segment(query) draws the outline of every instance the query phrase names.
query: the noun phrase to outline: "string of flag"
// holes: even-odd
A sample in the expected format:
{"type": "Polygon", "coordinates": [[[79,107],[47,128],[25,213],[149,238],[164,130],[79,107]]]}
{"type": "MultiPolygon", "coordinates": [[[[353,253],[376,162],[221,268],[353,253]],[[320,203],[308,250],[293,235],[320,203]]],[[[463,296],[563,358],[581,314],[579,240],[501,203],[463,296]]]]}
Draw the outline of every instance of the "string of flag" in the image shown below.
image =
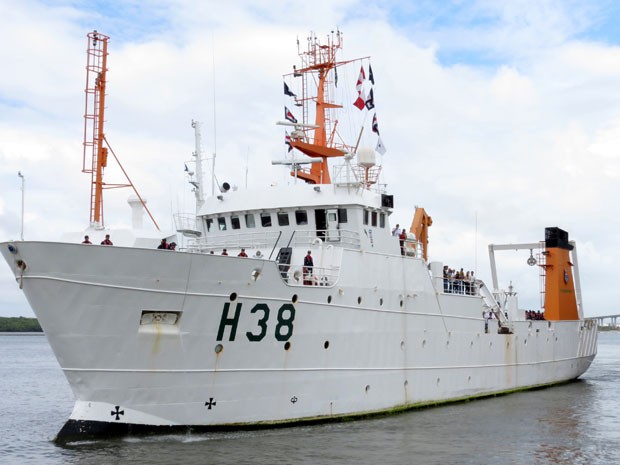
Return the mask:
{"type": "MultiPolygon", "coordinates": [[[[374,96],[374,88],[370,87],[367,97],[365,92],[364,85],[366,81],[366,72],[362,64],[355,87],[358,94],[357,98],[352,104],[361,111],[365,109],[369,111],[375,109],[374,96]]],[[[375,111],[372,121],[372,131],[377,134],[377,142],[375,150],[382,155],[386,154],[387,150],[381,139],[376,113],[375,111]]],[[[299,123],[297,119],[286,105],[284,108],[284,115],[285,119],[295,124],[299,123]]],[[[373,87],[375,84],[374,73],[369,62],[368,67],[368,79],[373,87]]],[[[286,82],[284,82],[284,94],[290,97],[297,98],[296,94],[292,92],[286,82]]],[[[288,147],[289,153],[292,149],[291,138],[286,130],[285,139],[285,143],[288,147]]],[[[334,68],[334,82],[337,88],[338,78],[336,68],[334,68]]]]}
{"type": "MultiPolygon", "coordinates": [[[[360,72],[356,84],[356,91],[358,92],[358,96],[353,105],[362,111],[363,109],[372,110],[375,108],[374,99],[374,90],[371,86],[367,98],[364,89],[364,84],[366,80],[366,74],[363,65],[360,68],[360,72]]],[[[378,124],[376,112],[375,111],[372,121],[372,131],[377,134],[377,142],[375,150],[383,156],[387,150],[381,139],[378,124]]],[[[373,87],[375,83],[374,76],[370,62],[368,68],[368,79],[373,87]]]]}

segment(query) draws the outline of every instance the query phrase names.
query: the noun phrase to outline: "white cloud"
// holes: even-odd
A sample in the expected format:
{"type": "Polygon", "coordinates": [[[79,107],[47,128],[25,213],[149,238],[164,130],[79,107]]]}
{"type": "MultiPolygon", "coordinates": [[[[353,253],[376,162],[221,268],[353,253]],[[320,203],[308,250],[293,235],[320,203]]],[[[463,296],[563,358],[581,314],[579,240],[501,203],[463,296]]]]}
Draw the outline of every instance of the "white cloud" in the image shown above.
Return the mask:
{"type": "MultiPolygon", "coordinates": [[[[251,174],[249,186],[291,182],[289,175],[269,162],[284,155],[283,130],[272,124],[281,117],[284,102],[280,78],[297,64],[297,36],[303,46],[309,26],[322,38],[338,24],[344,33],[343,58],[371,55],[376,84],[375,98],[382,137],[389,151],[384,158],[385,178],[396,197],[395,221],[408,225],[415,205],[423,205],[432,217],[431,258],[472,270],[477,263],[478,275],[488,280],[486,245],[492,243],[540,240],[545,226],[563,226],[576,240],[588,243],[580,251],[584,293],[593,313],[611,313],[611,301],[604,301],[605,276],[620,259],[611,231],[618,230],[618,163],[620,136],[620,64],[618,46],[575,38],[596,21],[596,5],[584,2],[474,2],[463,5],[458,18],[446,19],[439,10],[433,19],[411,17],[417,10],[400,7],[401,17],[385,6],[369,6],[358,1],[305,3],[287,2],[274,10],[272,2],[219,2],[159,1],[127,3],[123,11],[93,11],[91,4],[71,2],[61,6],[30,0],[11,5],[0,0],[0,15],[8,20],[0,32],[0,59],[10,72],[0,74],[0,240],[19,236],[20,200],[18,169],[26,173],[26,239],[46,239],[87,226],[89,177],[82,173],[82,119],[86,33],[94,28],[110,35],[106,136],[161,225],[169,225],[171,209],[190,208],[192,199],[183,176],[183,165],[193,150],[192,118],[203,121],[204,150],[208,155],[217,148],[218,178],[244,187],[246,163],[251,174]]],[[[0,313],[29,312],[5,265],[0,268],[0,313]]],[[[107,224],[129,224],[128,191],[106,192],[107,224]]],[[[352,90],[358,69],[339,74],[339,90],[352,90]]],[[[120,181],[122,175],[110,160],[105,179],[120,181]]],[[[357,134],[357,121],[342,118],[342,130],[357,134]]],[[[364,134],[363,145],[375,146],[372,134],[364,134]]],[[[509,268],[525,259],[508,259],[509,268]]]]}

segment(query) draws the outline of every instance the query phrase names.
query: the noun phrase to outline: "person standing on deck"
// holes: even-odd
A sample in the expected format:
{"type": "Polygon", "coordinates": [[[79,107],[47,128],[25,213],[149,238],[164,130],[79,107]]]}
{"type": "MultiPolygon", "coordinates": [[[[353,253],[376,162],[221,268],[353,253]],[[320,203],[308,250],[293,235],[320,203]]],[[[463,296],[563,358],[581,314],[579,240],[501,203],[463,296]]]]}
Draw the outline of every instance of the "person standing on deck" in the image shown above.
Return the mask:
{"type": "Polygon", "coordinates": [[[105,238],[101,243],[101,245],[113,245],[112,241],[110,239],[110,235],[106,233],[105,238]]]}
{"type": "Polygon", "coordinates": [[[311,251],[309,249],[304,259],[303,273],[304,277],[304,285],[312,285],[313,263],[313,259],[311,255],[311,251]]]}

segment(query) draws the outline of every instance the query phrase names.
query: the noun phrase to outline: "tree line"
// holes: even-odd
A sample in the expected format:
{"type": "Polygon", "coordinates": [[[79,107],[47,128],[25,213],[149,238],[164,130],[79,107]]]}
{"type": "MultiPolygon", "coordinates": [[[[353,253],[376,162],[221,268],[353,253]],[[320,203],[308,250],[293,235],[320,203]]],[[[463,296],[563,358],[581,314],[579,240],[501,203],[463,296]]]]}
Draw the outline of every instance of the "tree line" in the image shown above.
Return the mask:
{"type": "Polygon", "coordinates": [[[16,317],[0,317],[0,332],[42,332],[42,329],[36,318],[16,317]]]}

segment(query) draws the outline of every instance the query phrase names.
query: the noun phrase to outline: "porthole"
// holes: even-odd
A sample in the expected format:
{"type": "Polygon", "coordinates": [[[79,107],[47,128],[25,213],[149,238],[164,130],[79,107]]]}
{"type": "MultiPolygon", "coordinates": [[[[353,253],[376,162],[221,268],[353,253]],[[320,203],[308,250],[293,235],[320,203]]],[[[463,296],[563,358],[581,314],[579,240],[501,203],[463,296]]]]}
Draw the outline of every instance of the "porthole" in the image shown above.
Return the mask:
{"type": "Polygon", "coordinates": [[[362,299],[361,296],[358,296],[358,297],[357,301],[358,305],[362,303],[362,299]]]}
{"type": "Polygon", "coordinates": [[[232,294],[231,292],[229,299],[230,297],[230,301],[234,302],[237,298],[237,293],[233,292],[232,294]]]}
{"type": "Polygon", "coordinates": [[[223,345],[221,344],[217,344],[214,349],[215,353],[219,354],[220,353],[223,351],[223,345]]]}
{"type": "Polygon", "coordinates": [[[296,294],[295,293],[292,297],[292,303],[297,303],[298,299],[298,295],[296,294]]]}
{"type": "Polygon", "coordinates": [[[380,298],[379,301],[379,305],[382,306],[383,304],[383,298],[380,298]]]}
{"type": "Polygon", "coordinates": [[[401,341],[400,346],[401,350],[404,350],[405,346],[405,345],[404,341],[401,341]]]}
{"type": "Polygon", "coordinates": [[[324,349],[328,349],[330,344],[329,341],[325,341],[324,344],[324,349]]]}
{"type": "Polygon", "coordinates": [[[404,301],[402,300],[400,300],[400,307],[402,308],[404,304],[404,301]]]}
{"type": "Polygon", "coordinates": [[[291,345],[291,343],[287,341],[284,346],[284,348],[287,352],[290,349],[291,345]]]}
{"type": "Polygon", "coordinates": [[[332,297],[330,294],[327,298],[327,302],[329,305],[332,301],[332,297]]]}
{"type": "Polygon", "coordinates": [[[370,385],[366,385],[365,390],[366,393],[368,393],[370,389],[370,385]]]}

